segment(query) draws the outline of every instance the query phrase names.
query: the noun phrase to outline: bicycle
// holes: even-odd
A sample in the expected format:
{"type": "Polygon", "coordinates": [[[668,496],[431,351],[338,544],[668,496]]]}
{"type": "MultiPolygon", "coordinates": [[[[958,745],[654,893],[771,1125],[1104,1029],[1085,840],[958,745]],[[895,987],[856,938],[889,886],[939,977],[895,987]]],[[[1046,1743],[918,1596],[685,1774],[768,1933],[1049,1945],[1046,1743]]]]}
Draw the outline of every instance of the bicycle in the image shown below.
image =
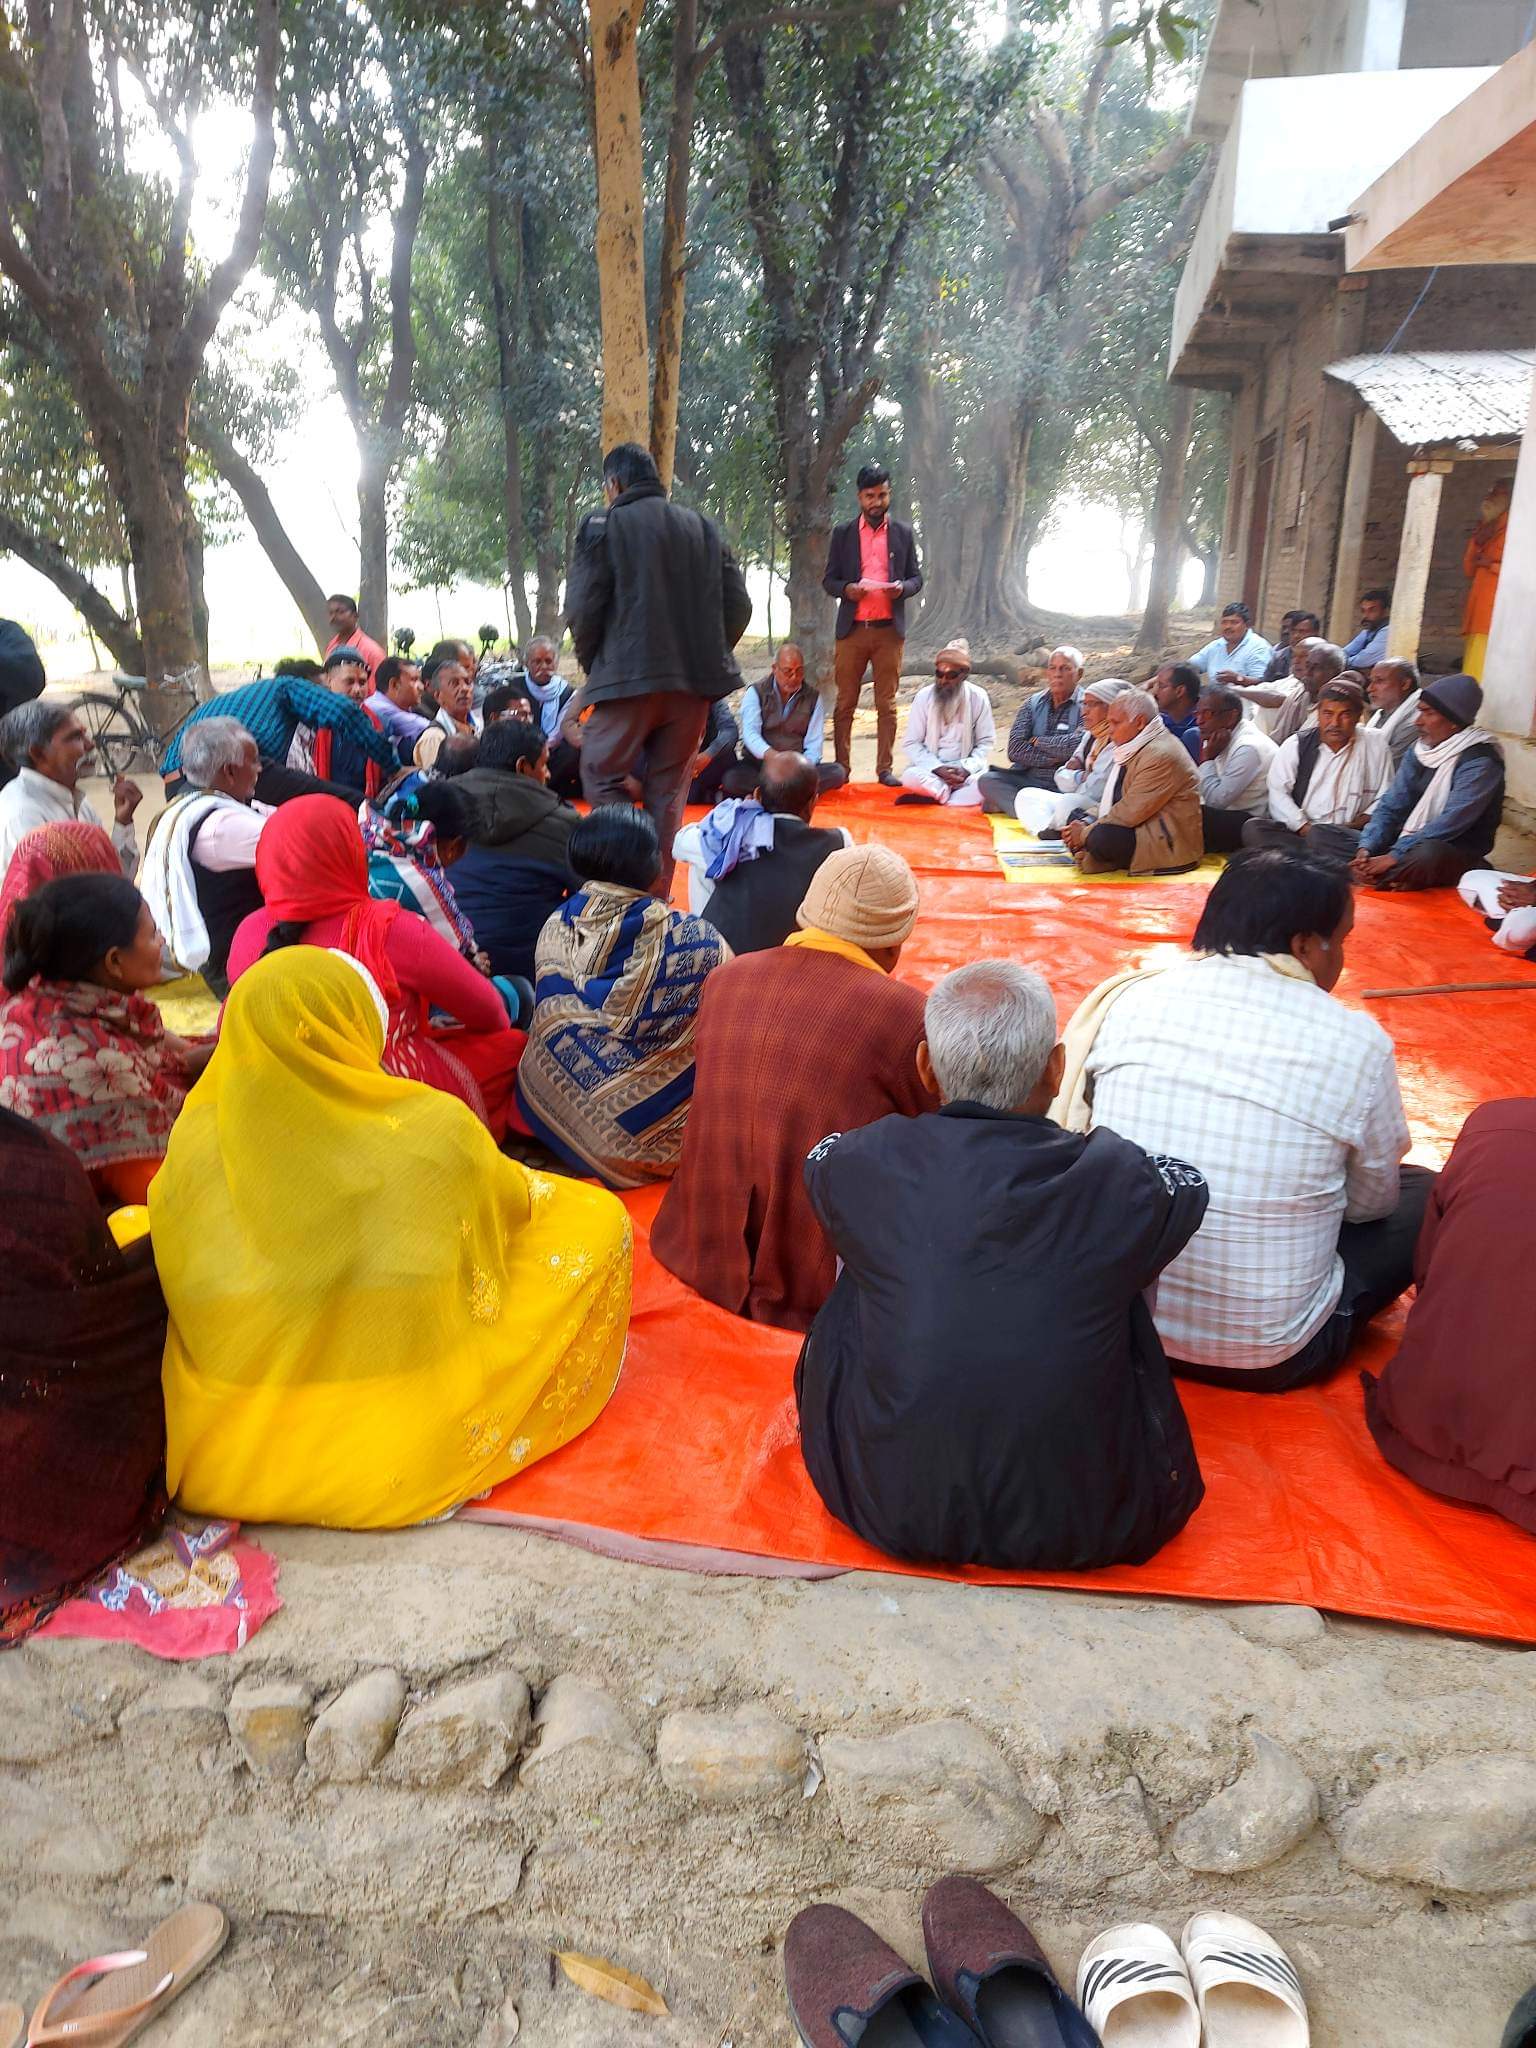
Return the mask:
{"type": "Polygon", "coordinates": [[[192,673],[166,677],[163,694],[186,707],[162,738],[155,732],[137,700],[148,690],[147,678],[114,672],[113,691],[87,691],[76,696],[74,706],[90,735],[100,773],[112,780],[142,767],[161,771],[169,748],[199,700],[192,673]]]}

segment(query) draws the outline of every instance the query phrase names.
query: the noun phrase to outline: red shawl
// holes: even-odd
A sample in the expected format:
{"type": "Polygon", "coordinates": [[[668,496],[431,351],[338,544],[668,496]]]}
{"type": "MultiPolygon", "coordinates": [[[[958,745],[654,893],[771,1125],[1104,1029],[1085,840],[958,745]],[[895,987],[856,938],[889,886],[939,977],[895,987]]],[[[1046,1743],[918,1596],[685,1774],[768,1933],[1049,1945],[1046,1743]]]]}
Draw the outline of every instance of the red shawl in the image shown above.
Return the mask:
{"type": "Polygon", "coordinates": [[[87,872],[122,874],[121,860],[107,833],[99,826],[80,819],[42,825],[26,833],[17,843],[0,889],[0,940],[8,929],[13,908],[49,881],[61,876],[87,872]]]}
{"type": "MultiPolygon", "coordinates": [[[[331,780],[332,770],[334,734],[331,727],[314,728],[312,747],[314,775],[323,780],[331,780]]],[[[384,785],[384,772],[379,763],[369,759],[365,766],[365,794],[370,799],[377,798],[384,785]]],[[[379,732],[384,731],[381,719],[364,704],[360,704],[359,708],[379,732]]]]}
{"type": "Polygon", "coordinates": [[[38,977],[0,1004],[0,1106],[41,1126],[68,1147],[83,1167],[91,1171],[121,1162],[162,1159],[173,1124],[190,1082],[178,1044],[166,1035],[159,1010],[141,995],[110,990],[89,982],[53,983],[38,977]]]}
{"type": "Polygon", "coordinates": [[[160,1373],[166,1313],[148,1242],[121,1253],[112,1241],[84,1171],[63,1146],[23,1119],[0,1111],[0,1312],[6,1332],[0,1364],[0,1642],[10,1641],[41,1621],[52,1607],[152,1536],[166,1509],[163,1481],[164,1423],[160,1373]]]}
{"type": "Polygon", "coordinates": [[[341,946],[370,972],[392,1010],[401,1004],[401,991],[388,952],[388,933],[401,911],[400,904],[375,901],[368,894],[367,856],[358,820],[347,804],[328,795],[297,797],[274,812],[261,833],[254,869],[267,909],[278,922],[305,925],[333,915],[343,917],[341,946]]]}

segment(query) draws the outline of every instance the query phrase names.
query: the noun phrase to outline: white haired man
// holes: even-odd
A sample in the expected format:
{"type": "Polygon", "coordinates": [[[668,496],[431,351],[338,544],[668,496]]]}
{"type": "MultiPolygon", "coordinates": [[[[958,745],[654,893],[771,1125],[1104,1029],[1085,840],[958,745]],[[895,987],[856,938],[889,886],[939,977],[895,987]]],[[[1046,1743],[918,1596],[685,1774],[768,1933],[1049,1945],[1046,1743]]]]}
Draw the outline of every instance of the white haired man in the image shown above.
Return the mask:
{"type": "Polygon", "coordinates": [[[908,764],[902,776],[903,794],[895,798],[898,804],[929,803],[971,808],[981,803],[979,778],[986,767],[996,733],[991,702],[985,690],[970,680],[971,658],[968,642],[958,637],[936,655],[934,681],[918,691],[910,709],[904,745],[908,764]]]}
{"type": "MultiPolygon", "coordinates": [[[[73,705],[41,697],[15,705],[0,720],[0,751],[17,772],[0,790],[0,877],[5,873],[20,838],[36,827],[75,820],[99,826],[103,823],[93,806],[77,785],[91,750],[91,738],[73,705]]],[[[132,876],[139,860],[132,819],[143,795],[138,785],[120,774],[113,785],[114,822],[110,836],[126,875],[132,876]]]]}
{"type": "Polygon", "coordinates": [[[151,828],[139,884],[142,894],[173,957],[184,970],[200,973],[212,992],[222,1000],[228,994],[227,959],[235,931],[246,916],[263,905],[254,870],[260,835],[271,810],[253,800],[262,765],[256,740],[235,718],[210,716],[189,729],[183,743],[181,765],[187,788],[167,806],[151,828]]]}
{"type": "Polygon", "coordinates": [[[1046,688],[1026,697],[1015,717],[1008,739],[1009,768],[988,770],[979,780],[985,809],[1013,816],[1018,793],[1025,788],[1056,790],[1055,775],[1076,749],[1083,729],[1082,700],[1083,655],[1079,649],[1064,645],[1052,650],[1048,661],[1046,688]]]}
{"type": "Polygon", "coordinates": [[[810,1329],[795,1375],[803,1454],[812,1480],[831,1513],[886,1553],[919,1562],[1070,1571],[1148,1559],[1182,1527],[1204,1494],[1194,1449],[1145,1293],[1198,1229],[1209,1195],[1198,1172],[1101,1132],[1088,1139],[1061,1130],[1046,1114],[1064,1067],[1052,993],[1039,976],[1011,961],[981,960],[940,979],[927,998],[917,1072],[944,1106],[932,1114],[888,1117],[815,1146],[805,1171],[812,1206],[840,1262],[837,1282],[810,1329]]]}
{"type": "Polygon", "coordinates": [[[1083,873],[1126,870],[1133,874],[1175,872],[1197,865],[1203,853],[1198,774],[1183,744],[1163,723],[1155,698],[1146,690],[1129,688],[1110,701],[1107,724],[1115,762],[1099,802],[1097,819],[1072,818],[1062,829],[1062,840],[1083,873]]]}
{"type": "Polygon", "coordinates": [[[1420,677],[1417,667],[1407,659],[1393,657],[1378,661],[1370,671],[1368,693],[1373,710],[1368,726],[1386,738],[1391,752],[1394,773],[1399,769],[1408,752],[1421,737],[1415,719],[1420,700],[1420,677]]]}

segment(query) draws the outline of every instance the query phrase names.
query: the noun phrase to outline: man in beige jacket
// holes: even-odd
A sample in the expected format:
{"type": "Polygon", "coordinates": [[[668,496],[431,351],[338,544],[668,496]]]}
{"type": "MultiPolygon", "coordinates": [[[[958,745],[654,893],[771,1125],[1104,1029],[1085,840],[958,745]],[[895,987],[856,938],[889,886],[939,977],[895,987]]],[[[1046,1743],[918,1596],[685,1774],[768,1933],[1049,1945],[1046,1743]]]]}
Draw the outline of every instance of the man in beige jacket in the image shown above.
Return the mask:
{"type": "Polygon", "coordinates": [[[1073,820],[1063,828],[1062,837],[1083,873],[1129,870],[1133,874],[1172,872],[1196,866],[1203,854],[1198,774],[1183,744],[1163,725],[1155,699],[1143,689],[1124,691],[1108,705],[1109,736],[1115,759],[1095,823],[1073,820]]]}

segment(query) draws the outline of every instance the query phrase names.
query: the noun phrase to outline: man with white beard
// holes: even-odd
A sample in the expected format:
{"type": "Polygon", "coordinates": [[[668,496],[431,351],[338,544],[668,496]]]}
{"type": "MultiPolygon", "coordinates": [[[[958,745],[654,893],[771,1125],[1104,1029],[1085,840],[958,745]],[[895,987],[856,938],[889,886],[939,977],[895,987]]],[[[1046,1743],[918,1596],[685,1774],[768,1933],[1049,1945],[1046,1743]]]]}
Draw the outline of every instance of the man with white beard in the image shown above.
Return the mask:
{"type": "Polygon", "coordinates": [[[972,663],[968,642],[957,638],[935,656],[935,680],[921,689],[911,705],[904,744],[908,765],[901,778],[904,793],[896,798],[898,804],[931,803],[976,807],[982,800],[977,780],[986,769],[995,737],[994,715],[986,691],[969,680],[972,663]]]}

